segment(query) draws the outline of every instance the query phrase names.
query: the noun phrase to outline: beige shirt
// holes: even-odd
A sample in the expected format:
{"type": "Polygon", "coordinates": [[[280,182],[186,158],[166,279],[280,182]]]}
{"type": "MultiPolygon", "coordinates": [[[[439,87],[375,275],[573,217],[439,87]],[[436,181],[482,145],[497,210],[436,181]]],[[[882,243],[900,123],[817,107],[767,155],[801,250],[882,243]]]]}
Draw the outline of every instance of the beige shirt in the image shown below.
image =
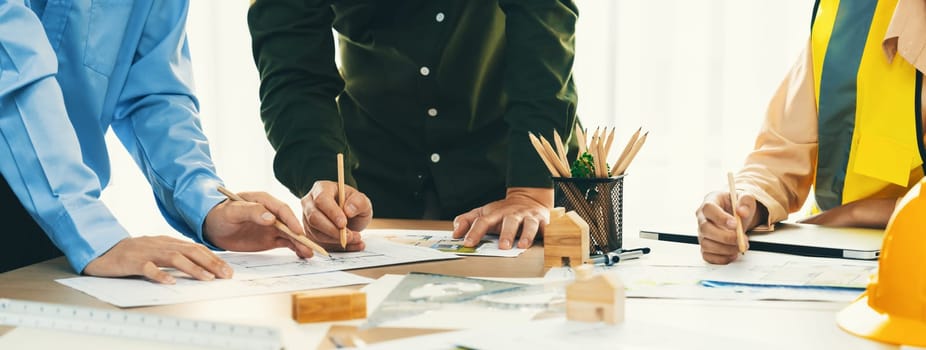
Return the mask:
{"type": "MultiPolygon", "coordinates": [[[[768,224],[786,219],[789,214],[799,210],[807,198],[814,180],[818,148],[818,123],[815,99],[813,65],[809,39],[808,46],[787,75],[770,102],[765,121],[757,138],[754,150],[747,157],[744,168],[736,175],[736,188],[752,194],[768,209],[768,224]]],[[[883,42],[884,51],[890,61],[897,56],[910,62],[921,72],[926,72],[926,0],[899,0],[883,42]]],[[[910,177],[914,184],[920,177],[910,177]]],[[[926,111],[922,117],[926,125],[926,111]]]]}

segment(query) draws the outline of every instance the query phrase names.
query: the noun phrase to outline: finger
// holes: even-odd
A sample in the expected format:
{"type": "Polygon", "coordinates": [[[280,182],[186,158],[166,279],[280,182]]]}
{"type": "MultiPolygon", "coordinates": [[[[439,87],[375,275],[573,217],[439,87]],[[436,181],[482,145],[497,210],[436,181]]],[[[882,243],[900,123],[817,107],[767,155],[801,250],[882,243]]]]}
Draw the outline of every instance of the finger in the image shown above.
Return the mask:
{"type": "Polygon", "coordinates": [[[283,223],[293,232],[297,234],[304,235],[303,229],[299,222],[298,218],[294,215],[292,210],[287,204],[265,192],[249,192],[240,194],[246,200],[262,204],[272,215],[283,223]]]}
{"type": "Polygon", "coordinates": [[[720,228],[710,224],[699,226],[699,236],[703,242],[703,240],[708,240],[716,242],[719,244],[726,245],[733,247],[737,246],[738,239],[736,231],[731,231],[724,228],[720,228]]]}
{"type": "Polygon", "coordinates": [[[287,237],[277,237],[275,240],[276,245],[279,247],[284,247],[288,248],[294,252],[299,258],[306,259],[312,258],[314,254],[314,251],[306,246],[287,237]]]}
{"type": "Polygon", "coordinates": [[[705,238],[700,240],[701,253],[708,253],[720,255],[734,255],[740,253],[737,245],[732,245],[705,238]]]}
{"type": "Polygon", "coordinates": [[[179,251],[174,250],[167,253],[155,262],[161,266],[172,267],[191,276],[192,277],[201,280],[207,281],[215,279],[215,275],[207,271],[203,268],[192,261],[185,255],[179,251]]]}
{"type": "Polygon", "coordinates": [[[474,220],[470,228],[464,238],[464,247],[473,247],[477,245],[488,231],[497,224],[493,220],[486,216],[480,216],[474,220]]]}
{"type": "Polygon", "coordinates": [[[502,225],[499,234],[499,238],[498,247],[504,250],[511,249],[521,223],[521,218],[514,216],[505,216],[502,220],[502,225]]]}
{"type": "MultiPolygon", "coordinates": [[[[224,279],[231,278],[233,274],[232,268],[224,261],[215,254],[202,245],[196,244],[184,243],[184,246],[180,249],[187,258],[200,267],[204,268],[211,275],[215,275],[211,278],[207,278],[210,280],[216,276],[224,279]]],[[[208,277],[205,273],[203,277],[208,277]]]]}
{"type": "Polygon", "coordinates": [[[465,233],[469,231],[473,222],[479,215],[481,208],[476,208],[466,213],[459,215],[454,219],[453,224],[454,230],[453,228],[452,238],[458,238],[463,237],[465,233]]]}
{"type": "Polygon", "coordinates": [[[522,221],[521,227],[522,225],[521,237],[518,244],[518,248],[524,249],[529,248],[532,244],[538,232],[540,225],[540,221],[536,218],[532,216],[526,216],[522,221]]]}
{"type": "Polygon", "coordinates": [[[702,258],[707,262],[712,264],[716,264],[725,265],[730,263],[736,260],[739,254],[727,255],[723,255],[708,253],[702,253],[702,258]]]}
{"type": "Polygon", "coordinates": [[[319,211],[315,211],[308,218],[308,227],[316,239],[322,241],[327,242],[340,241],[340,236],[339,229],[326,215],[319,211]]]}
{"type": "Polygon", "coordinates": [[[373,215],[372,203],[366,195],[356,190],[351,190],[345,200],[344,214],[349,218],[348,228],[355,231],[362,231],[371,222],[373,215]]]}
{"type": "Polygon", "coordinates": [[[338,229],[347,225],[347,218],[342,210],[336,200],[337,193],[336,186],[326,186],[321,190],[314,194],[314,207],[316,211],[321,213],[338,229]]]}
{"type": "Polygon", "coordinates": [[[223,212],[224,221],[235,224],[252,223],[264,226],[272,226],[276,218],[269,210],[259,203],[240,201],[229,202],[226,208],[223,212]]]}
{"type": "Polygon", "coordinates": [[[736,213],[740,218],[749,219],[755,215],[756,211],[756,201],[754,196],[746,194],[739,198],[736,208],[736,213]]]}
{"type": "Polygon", "coordinates": [[[717,205],[712,203],[705,203],[702,207],[701,211],[707,221],[719,227],[722,227],[731,230],[736,230],[736,222],[734,217],[729,212],[717,205]]]}
{"type": "Polygon", "coordinates": [[[164,284],[175,284],[176,282],[173,276],[157,267],[153,262],[147,261],[142,267],[142,275],[147,278],[153,281],[164,284]]]}
{"type": "Polygon", "coordinates": [[[363,251],[365,248],[365,243],[361,241],[362,242],[354,243],[349,243],[344,250],[350,252],[359,251],[363,251]]]}

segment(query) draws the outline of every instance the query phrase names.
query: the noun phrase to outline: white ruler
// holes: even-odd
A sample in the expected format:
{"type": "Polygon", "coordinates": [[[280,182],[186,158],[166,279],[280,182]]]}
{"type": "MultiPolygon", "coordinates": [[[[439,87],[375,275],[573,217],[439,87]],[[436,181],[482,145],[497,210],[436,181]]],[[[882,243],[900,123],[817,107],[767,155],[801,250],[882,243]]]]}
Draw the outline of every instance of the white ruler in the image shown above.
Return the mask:
{"type": "Polygon", "coordinates": [[[77,332],[87,334],[106,336],[125,337],[161,343],[169,343],[194,346],[237,350],[242,349],[278,350],[282,348],[280,335],[278,330],[271,328],[202,321],[131,312],[6,299],[0,299],[0,325],[19,326],[77,332]]]}

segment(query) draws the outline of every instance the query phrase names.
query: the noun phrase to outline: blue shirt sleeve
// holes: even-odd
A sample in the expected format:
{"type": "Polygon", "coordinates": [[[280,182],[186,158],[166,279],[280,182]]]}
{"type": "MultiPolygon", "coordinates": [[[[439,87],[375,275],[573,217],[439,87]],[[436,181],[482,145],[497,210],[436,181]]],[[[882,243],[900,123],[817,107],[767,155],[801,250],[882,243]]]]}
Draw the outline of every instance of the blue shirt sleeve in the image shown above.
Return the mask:
{"type": "Polygon", "coordinates": [[[187,17],[187,1],[155,1],[145,23],[124,87],[116,105],[112,128],[152,185],[158,205],[167,221],[180,232],[215,249],[204,239],[202,229],[205,218],[209,211],[225,198],[215,189],[221,183],[211,159],[208,142],[202,130],[198,117],[199,107],[193,91],[192,70],[185,29],[187,17]]]}
{"type": "Polygon", "coordinates": [[[74,270],[81,272],[89,262],[129,235],[100,200],[101,186],[97,175],[83,163],[79,142],[67,114],[61,89],[56,77],[58,62],[41,24],[35,14],[20,2],[5,2],[0,2],[0,171],[22,204],[53,241],[65,253],[74,270]]]}

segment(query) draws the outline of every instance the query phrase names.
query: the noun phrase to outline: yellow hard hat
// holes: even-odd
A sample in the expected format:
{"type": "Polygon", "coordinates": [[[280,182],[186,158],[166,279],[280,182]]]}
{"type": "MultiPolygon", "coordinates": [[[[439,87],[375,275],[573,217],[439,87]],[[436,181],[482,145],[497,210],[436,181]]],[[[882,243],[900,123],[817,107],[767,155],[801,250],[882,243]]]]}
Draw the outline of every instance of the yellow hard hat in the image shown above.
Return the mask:
{"type": "Polygon", "coordinates": [[[863,295],[837,315],[837,322],[842,329],[859,336],[888,343],[926,347],[926,184],[925,177],[907,193],[898,205],[888,224],[883,242],[879,264],[878,275],[873,277],[863,295]]]}

